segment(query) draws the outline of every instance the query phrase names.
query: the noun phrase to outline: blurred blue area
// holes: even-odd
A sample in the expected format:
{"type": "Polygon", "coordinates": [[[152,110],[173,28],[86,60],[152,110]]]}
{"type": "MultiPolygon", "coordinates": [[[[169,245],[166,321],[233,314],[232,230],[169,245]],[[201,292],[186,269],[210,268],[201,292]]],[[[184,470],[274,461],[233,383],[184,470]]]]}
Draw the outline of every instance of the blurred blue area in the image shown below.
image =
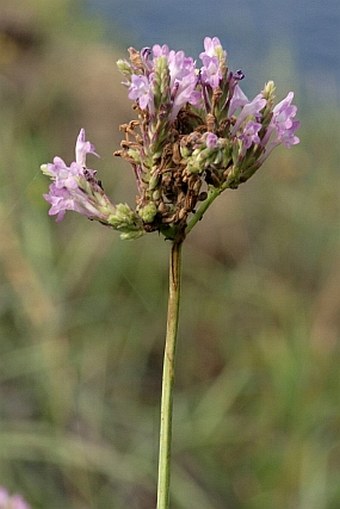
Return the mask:
{"type": "Polygon", "coordinates": [[[337,95],[337,83],[340,78],[340,0],[304,0],[297,2],[293,0],[237,0],[217,0],[210,2],[203,0],[174,0],[170,3],[160,0],[146,0],[139,2],[132,0],[86,0],[87,7],[91,11],[104,16],[107,21],[108,35],[114,39],[120,38],[122,46],[133,45],[138,48],[156,43],[165,43],[177,49],[183,48],[187,53],[198,56],[202,46],[202,38],[206,35],[217,35],[230,54],[230,64],[233,69],[242,68],[249,76],[263,84],[263,72],[269,62],[274,74],[272,77],[282,82],[280,71],[284,74],[287,67],[293,71],[303,89],[322,96],[337,95]]]}

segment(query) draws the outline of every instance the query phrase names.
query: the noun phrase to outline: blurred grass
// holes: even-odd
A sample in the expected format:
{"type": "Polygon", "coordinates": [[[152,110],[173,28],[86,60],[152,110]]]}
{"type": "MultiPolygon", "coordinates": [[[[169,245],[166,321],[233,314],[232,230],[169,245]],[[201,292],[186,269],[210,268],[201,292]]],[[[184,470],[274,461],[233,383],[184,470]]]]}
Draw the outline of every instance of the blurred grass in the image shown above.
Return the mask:
{"type": "MultiPolygon", "coordinates": [[[[0,484],[23,493],[35,508],[61,509],[149,509],[155,505],[155,496],[161,364],[166,306],[168,245],[155,236],[124,244],[115,234],[72,214],[58,227],[47,215],[47,205],[40,197],[49,184],[37,168],[57,153],[70,160],[77,130],[83,125],[102,156],[101,177],[114,200],[134,199],[133,178],[110,154],[119,144],[117,125],[130,117],[129,105],[113,64],[118,55],[100,41],[100,24],[96,30],[75,11],[74,3],[57,0],[47,3],[31,0],[22,11],[22,3],[7,1],[0,17],[0,96],[2,121],[0,127],[0,484]]],[[[245,186],[222,197],[186,242],[184,257],[184,285],[178,354],[174,423],[174,467],[172,503],[173,509],[337,509],[340,504],[340,409],[339,342],[340,320],[340,194],[338,129],[340,121],[336,106],[310,107],[304,111],[301,145],[290,152],[280,148],[259,174],[245,186]]]]}

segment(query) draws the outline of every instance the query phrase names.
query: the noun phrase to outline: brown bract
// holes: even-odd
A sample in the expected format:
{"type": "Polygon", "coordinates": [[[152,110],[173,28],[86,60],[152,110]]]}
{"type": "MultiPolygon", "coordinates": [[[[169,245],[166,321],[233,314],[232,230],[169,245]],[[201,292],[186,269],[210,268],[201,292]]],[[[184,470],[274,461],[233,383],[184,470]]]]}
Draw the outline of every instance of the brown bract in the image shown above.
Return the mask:
{"type": "Polygon", "coordinates": [[[176,236],[183,235],[187,224],[188,216],[193,213],[198,202],[206,198],[206,193],[204,187],[204,180],[201,175],[190,172],[181,154],[181,148],[185,147],[192,150],[197,142],[201,139],[201,131],[206,131],[206,126],[189,134],[181,134],[178,130],[186,130],[190,119],[185,119],[184,115],[180,116],[179,121],[169,128],[168,141],[164,145],[158,158],[153,160],[153,168],[147,167],[148,158],[145,152],[145,145],[144,141],[147,134],[147,115],[142,120],[132,120],[129,124],[124,124],[119,127],[125,134],[125,138],[121,143],[121,149],[113,154],[121,157],[132,165],[136,177],[138,193],[136,197],[137,211],[142,211],[150,202],[155,205],[156,212],[151,221],[144,222],[144,227],[147,232],[158,231],[164,232],[170,227],[174,232],[176,236]]]}

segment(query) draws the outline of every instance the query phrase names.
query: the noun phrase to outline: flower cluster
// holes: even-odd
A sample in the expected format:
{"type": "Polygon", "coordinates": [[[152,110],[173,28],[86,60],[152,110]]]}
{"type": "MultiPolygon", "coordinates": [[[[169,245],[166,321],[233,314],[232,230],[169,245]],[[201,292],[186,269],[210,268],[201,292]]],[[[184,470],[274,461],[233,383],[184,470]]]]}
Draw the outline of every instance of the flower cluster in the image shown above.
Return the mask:
{"type": "Polygon", "coordinates": [[[73,210],[121,231],[125,238],[134,238],[146,232],[160,231],[166,238],[174,239],[185,236],[191,229],[193,222],[200,218],[210,202],[226,188],[236,188],[251,177],[263,163],[275,147],[281,144],[288,148],[300,142],[295,133],[300,123],[295,119],[297,108],[292,103],[294,94],[290,91],[285,99],[274,106],[274,82],[268,82],[262,91],[250,101],[242,90],[240,84],[245,75],[240,71],[233,72],[228,68],[227,54],[217,37],[205,37],[204,50],[200,55],[201,67],[196,67],[196,62],[182,51],[171,50],[165,45],[158,45],[140,50],[129,49],[130,60],[118,60],[118,67],[124,76],[129,98],[133,101],[138,118],[120,127],[126,133],[120,148],[115,154],[129,162],[133,169],[138,191],[135,211],[125,205],[114,206],[105,194],[95,172],[86,168],[86,154],[96,154],[93,146],[85,140],[85,133],[81,131],[76,144],[76,160],[68,168],[62,159],[56,157],[52,163],[41,168],[53,181],[45,198],[51,205],[50,214],[56,214],[58,220],[62,219],[66,210],[73,210]]]}
{"type": "Polygon", "coordinates": [[[1,487],[0,488],[0,509],[30,509],[30,507],[20,495],[13,495],[11,496],[5,488],[1,487]]]}
{"type": "Polygon", "coordinates": [[[49,188],[49,192],[43,196],[51,206],[48,214],[57,216],[57,221],[61,221],[64,217],[66,210],[73,210],[93,220],[97,220],[105,225],[110,226],[120,231],[122,236],[127,233],[129,238],[138,237],[141,233],[141,219],[125,204],[113,205],[103,190],[101,182],[97,180],[95,171],[86,167],[86,157],[88,153],[99,157],[93,145],[85,139],[85,132],[82,128],[76,140],[75,155],[75,161],[69,166],[59,157],[55,157],[53,162],[41,166],[42,172],[51,178],[52,182],[49,188]]]}
{"type": "Polygon", "coordinates": [[[188,103],[194,105],[198,102],[200,98],[195,89],[197,84],[198,78],[194,62],[191,57],[186,57],[183,51],[176,52],[169,49],[167,45],[154,45],[152,49],[147,48],[141,51],[144,67],[140,68],[146,72],[142,74],[131,74],[131,82],[128,95],[130,99],[136,100],[142,109],[147,109],[155,114],[161,108],[163,111],[170,110],[170,119],[174,120],[182,107],[188,103]],[[160,79],[160,73],[166,73],[166,78],[167,82],[164,87],[160,79]]]}

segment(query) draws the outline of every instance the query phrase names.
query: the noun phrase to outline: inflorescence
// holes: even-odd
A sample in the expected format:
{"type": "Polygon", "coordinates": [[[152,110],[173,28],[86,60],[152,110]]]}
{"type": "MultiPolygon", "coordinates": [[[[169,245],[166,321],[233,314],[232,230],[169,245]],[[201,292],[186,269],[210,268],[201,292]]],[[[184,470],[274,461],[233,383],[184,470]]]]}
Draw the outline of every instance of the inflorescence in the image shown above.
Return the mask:
{"type": "Polygon", "coordinates": [[[127,239],[137,238],[147,232],[158,231],[171,240],[183,239],[216,196],[228,188],[234,189],[247,180],[257,171],[275,147],[281,144],[288,148],[300,142],[295,133],[300,123],[295,119],[297,108],[292,103],[294,94],[290,91],[286,98],[274,106],[275,85],[271,80],[254,99],[249,100],[239,86],[244,74],[240,71],[233,72],[228,68],[227,55],[217,37],[205,37],[204,50],[200,55],[202,66],[198,68],[195,61],[182,51],[169,50],[168,46],[155,45],[141,50],[129,49],[130,60],[118,60],[117,65],[123,75],[137,118],[120,127],[125,136],[120,149],[114,153],[129,162],[133,169],[137,186],[136,209],[122,203],[114,206],[105,193],[95,171],[86,167],[86,154],[97,155],[93,146],[85,137],[85,130],[81,130],[76,143],[76,160],[68,167],[61,158],[55,157],[52,163],[42,166],[42,171],[53,180],[48,192],[44,197],[51,205],[49,215],[57,215],[57,220],[62,220],[66,210],[74,210],[121,232],[121,237],[127,239]]]}

